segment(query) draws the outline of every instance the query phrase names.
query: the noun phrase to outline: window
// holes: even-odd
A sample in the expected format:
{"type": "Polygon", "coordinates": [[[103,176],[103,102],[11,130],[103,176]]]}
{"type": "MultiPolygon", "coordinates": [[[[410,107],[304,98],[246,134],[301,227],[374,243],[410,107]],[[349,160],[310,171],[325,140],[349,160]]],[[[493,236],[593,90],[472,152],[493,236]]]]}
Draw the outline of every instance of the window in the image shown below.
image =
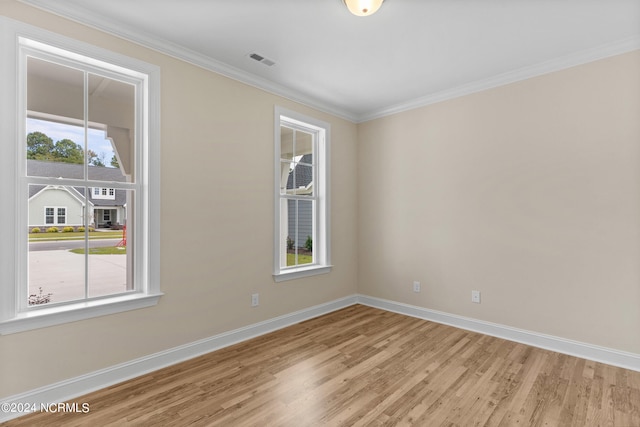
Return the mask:
{"type": "Polygon", "coordinates": [[[45,224],[50,225],[54,224],[55,222],[54,212],[54,208],[45,208],[45,224]]]}
{"type": "Polygon", "coordinates": [[[102,188],[94,187],[92,193],[94,199],[111,200],[115,200],[115,188],[102,188]]]}
{"type": "Polygon", "coordinates": [[[330,272],[329,213],[329,124],[277,107],[275,115],[275,200],[274,279],[279,281],[330,272]]]}
{"type": "Polygon", "coordinates": [[[155,305],[161,295],[159,287],[159,162],[157,145],[159,134],[159,71],[157,67],[23,24],[0,17],[1,24],[7,28],[0,39],[1,79],[0,119],[8,125],[0,128],[0,142],[4,154],[0,158],[0,196],[4,200],[16,200],[15,208],[2,213],[0,220],[13,226],[15,232],[0,242],[0,335],[155,305]],[[63,252],[64,261],[52,259],[47,250],[31,250],[37,243],[29,239],[29,231],[42,225],[63,225],[83,242],[80,253],[63,252]],[[113,248],[120,252],[106,263],[91,252],[95,241],[90,234],[98,221],[115,219],[125,219],[128,231],[127,248],[113,248]]]}
{"type": "Polygon", "coordinates": [[[61,225],[66,224],[66,207],[60,207],[56,208],[54,207],[45,207],[45,225],[61,225]]]}
{"type": "Polygon", "coordinates": [[[66,224],[66,208],[57,208],[57,223],[60,224],[66,224]]]}

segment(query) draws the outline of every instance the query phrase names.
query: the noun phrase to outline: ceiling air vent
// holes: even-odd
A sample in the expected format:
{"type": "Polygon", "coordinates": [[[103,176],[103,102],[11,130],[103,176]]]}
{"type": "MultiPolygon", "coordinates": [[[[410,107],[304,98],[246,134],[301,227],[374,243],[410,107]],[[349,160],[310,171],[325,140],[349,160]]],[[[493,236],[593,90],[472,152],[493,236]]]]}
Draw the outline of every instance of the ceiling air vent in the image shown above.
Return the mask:
{"type": "Polygon", "coordinates": [[[251,53],[249,56],[250,58],[263,64],[269,66],[273,66],[275,63],[275,61],[269,59],[264,57],[263,56],[256,53],[251,53]]]}

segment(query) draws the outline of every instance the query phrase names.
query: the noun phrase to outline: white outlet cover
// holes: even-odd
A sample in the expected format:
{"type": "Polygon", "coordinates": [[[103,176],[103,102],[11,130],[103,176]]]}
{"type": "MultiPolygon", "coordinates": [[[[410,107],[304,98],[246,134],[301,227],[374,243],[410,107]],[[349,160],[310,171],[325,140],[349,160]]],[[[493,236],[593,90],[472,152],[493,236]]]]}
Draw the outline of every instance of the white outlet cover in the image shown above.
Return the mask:
{"type": "Polygon", "coordinates": [[[481,299],[481,296],[480,291],[472,291],[471,299],[473,303],[480,303],[481,299]]]}

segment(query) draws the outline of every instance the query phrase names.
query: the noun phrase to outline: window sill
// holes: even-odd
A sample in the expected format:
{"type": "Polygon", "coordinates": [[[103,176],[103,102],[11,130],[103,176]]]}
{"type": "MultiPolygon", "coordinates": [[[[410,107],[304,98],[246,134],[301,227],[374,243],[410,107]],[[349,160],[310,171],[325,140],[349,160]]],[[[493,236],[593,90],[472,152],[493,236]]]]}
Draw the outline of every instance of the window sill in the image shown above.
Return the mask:
{"type": "Polygon", "coordinates": [[[273,279],[277,282],[292,280],[305,277],[312,276],[329,273],[333,267],[330,265],[320,265],[322,266],[315,265],[317,266],[299,268],[284,270],[273,274],[273,279]]]}
{"type": "Polygon", "coordinates": [[[14,318],[6,320],[0,322],[0,335],[4,335],[57,325],[111,314],[153,306],[157,304],[162,293],[144,295],[140,294],[122,296],[82,302],[63,306],[40,309],[18,314],[14,318]]]}

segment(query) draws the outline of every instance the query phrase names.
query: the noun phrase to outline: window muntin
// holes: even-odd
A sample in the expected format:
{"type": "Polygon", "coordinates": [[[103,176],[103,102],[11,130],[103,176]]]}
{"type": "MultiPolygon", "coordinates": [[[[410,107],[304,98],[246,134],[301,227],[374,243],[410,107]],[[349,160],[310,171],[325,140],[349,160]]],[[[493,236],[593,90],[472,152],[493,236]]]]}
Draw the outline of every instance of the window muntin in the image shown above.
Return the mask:
{"type": "Polygon", "coordinates": [[[314,222],[314,207],[317,200],[317,194],[313,185],[316,169],[313,163],[314,154],[317,150],[319,131],[309,131],[285,122],[281,127],[281,170],[288,168],[288,174],[282,173],[280,187],[281,200],[287,210],[280,213],[287,225],[287,235],[286,239],[287,253],[286,257],[281,257],[280,269],[315,263],[314,262],[312,243],[315,237],[314,222]]]}
{"type": "MultiPolygon", "coordinates": [[[[0,334],[12,333],[155,305],[161,295],[159,284],[159,150],[153,147],[159,139],[159,68],[155,66],[15,21],[0,18],[5,31],[0,36],[4,75],[1,81],[0,113],[4,124],[0,129],[0,140],[5,142],[0,162],[0,194],[4,200],[16,200],[14,207],[1,214],[4,224],[12,223],[15,231],[0,242],[0,267],[4,274],[0,281],[0,334]],[[132,263],[126,281],[135,288],[99,297],[96,292],[87,292],[87,270],[84,271],[84,295],[82,300],[30,306],[27,302],[32,264],[25,232],[28,224],[43,222],[44,204],[55,208],[41,196],[52,190],[67,189],[67,196],[81,202],[72,207],[66,206],[65,220],[68,226],[91,215],[73,209],[87,210],[91,203],[84,200],[93,187],[114,188],[116,198],[121,190],[125,192],[130,210],[126,216],[113,208],[111,218],[126,218],[129,228],[127,242],[136,242],[131,251],[132,263]],[[80,176],[64,173],[52,177],[45,173],[27,173],[26,124],[43,118],[54,122],[63,121],[65,126],[73,125],[82,129],[86,139],[75,142],[76,146],[64,143],[57,154],[77,153],[77,149],[89,151],[92,147],[85,136],[97,130],[108,136],[129,134],[131,152],[105,159],[120,172],[122,179],[106,184],[100,176],[92,176],[90,157],[85,154],[80,163],[82,172],[80,176]],[[28,91],[30,80],[27,76],[28,64],[43,65],[29,58],[59,65],[63,73],[71,69],[103,76],[134,88],[133,122],[133,130],[129,131],[129,124],[97,119],[100,109],[96,104],[88,102],[84,94],[82,118],[69,108],[65,113],[57,112],[52,120],[45,107],[59,101],[61,107],[77,106],[75,94],[68,105],[64,103],[65,97],[39,97],[40,104],[33,104],[35,85],[28,91]],[[37,198],[38,210],[29,209],[29,202],[37,198]],[[104,183],[95,186],[89,179],[104,183]],[[48,178],[56,178],[55,184],[48,178]]],[[[63,168],[67,163],[56,159],[37,159],[41,163],[55,163],[63,168]]],[[[50,90],[60,89],[63,84],[54,84],[50,90]]],[[[111,208],[107,202],[104,207],[111,208]]]]}
{"type": "Polygon", "coordinates": [[[329,125],[296,113],[276,108],[276,156],[275,199],[276,211],[274,252],[274,277],[277,281],[326,272],[330,270],[329,255],[329,238],[328,207],[329,203],[328,172],[328,141],[329,125]]]}
{"type": "Polygon", "coordinates": [[[98,200],[115,200],[116,196],[116,192],[115,188],[106,188],[94,187],[92,190],[92,198],[98,200]]]}
{"type": "Polygon", "coordinates": [[[66,207],[45,207],[44,224],[53,226],[54,225],[62,225],[67,224],[66,219],[67,216],[66,207]]]}
{"type": "Polygon", "coordinates": [[[55,223],[55,208],[50,207],[46,207],[45,210],[45,224],[50,225],[56,224],[55,223]]]}
{"type": "Polygon", "coordinates": [[[62,207],[64,208],[57,208],[57,223],[60,224],[66,224],[66,208],[62,207]]]}
{"type": "MultiPolygon", "coordinates": [[[[103,159],[121,149],[120,158],[135,158],[136,149],[136,140],[118,133],[106,144],[104,135],[90,133],[92,125],[108,130],[113,124],[130,127],[126,134],[135,136],[135,84],[115,80],[112,71],[104,69],[104,75],[93,66],[76,61],[71,66],[68,58],[35,49],[24,49],[26,84],[26,116],[38,117],[39,122],[27,121],[25,152],[27,164],[25,179],[27,185],[39,183],[48,185],[44,198],[67,204],[70,210],[79,210],[77,222],[85,227],[84,242],[81,252],[68,250],[61,252],[55,262],[34,241],[29,244],[27,292],[23,292],[20,303],[24,310],[35,309],[23,299],[33,295],[35,288],[50,296],[48,301],[37,305],[37,310],[49,304],[59,304],[71,301],[89,300],[95,296],[116,295],[128,292],[141,291],[140,285],[126,282],[133,279],[135,252],[127,253],[126,247],[109,251],[110,263],[105,263],[104,255],[93,255],[98,240],[90,239],[89,229],[112,224],[112,212],[110,208],[100,209],[93,203],[86,203],[83,195],[91,188],[99,188],[98,200],[115,200],[115,188],[95,187],[102,181],[119,181],[125,186],[135,180],[134,168],[123,174],[124,168],[107,166],[103,159]],[[39,269],[49,270],[46,277],[38,278],[39,269]],[[39,126],[36,131],[30,126],[39,126]],[[97,288],[102,291],[90,292],[97,288]]],[[[46,208],[46,225],[65,225],[67,218],[67,207],[46,208]]],[[[136,185],[120,189],[131,200],[135,199],[136,185]]],[[[127,203],[124,197],[114,208],[124,210],[127,203]]],[[[128,225],[130,232],[134,230],[135,224],[132,220],[128,225]]],[[[28,202],[27,210],[32,209],[32,203],[28,202]]]]}

